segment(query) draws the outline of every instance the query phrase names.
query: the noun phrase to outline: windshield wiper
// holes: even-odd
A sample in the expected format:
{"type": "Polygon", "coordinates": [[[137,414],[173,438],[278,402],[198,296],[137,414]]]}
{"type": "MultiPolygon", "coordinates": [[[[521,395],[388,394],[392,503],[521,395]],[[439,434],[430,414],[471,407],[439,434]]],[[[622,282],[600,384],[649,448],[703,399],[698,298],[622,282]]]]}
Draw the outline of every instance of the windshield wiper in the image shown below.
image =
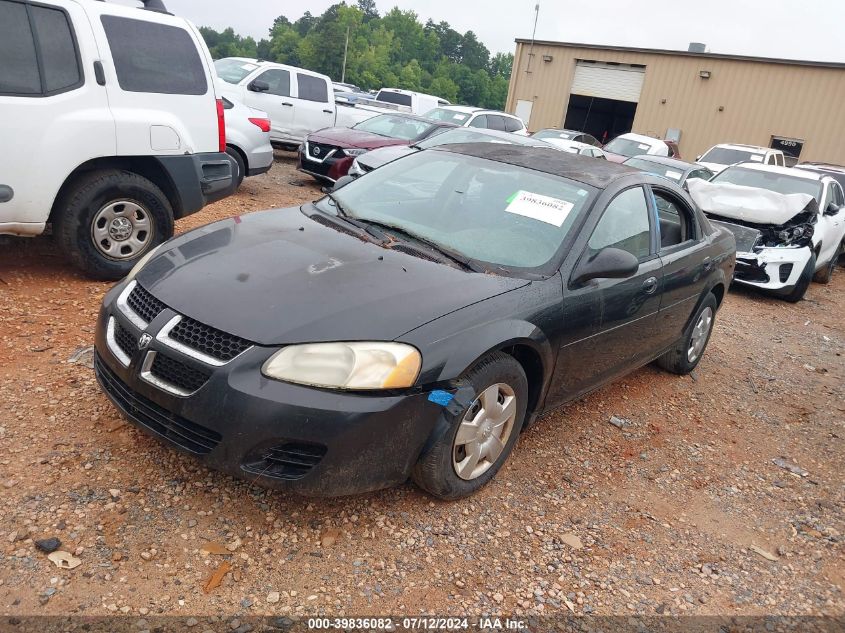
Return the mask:
{"type": "Polygon", "coordinates": [[[435,242],[404,229],[391,224],[369,219],[357,218],[358,221],[362,222],[388,230],[391,233],[403,237],[406,242],[416,242],[423,245],[428,249],[436,252],[474,272],[484,272],[487,270],[474,260],[441,245],[435,242]]]}
{"type": "Polygon", "coordinates": [[[348,213],[345,208],[335,196],[331,193],[327,193],[326,195],[330,202],[336,209],[336,216],[342,219],[348,223],[364,231],[381,242],[387,241],[387,236],[381,231],[375,228],[368,223],[356,218],[348,213]]]}

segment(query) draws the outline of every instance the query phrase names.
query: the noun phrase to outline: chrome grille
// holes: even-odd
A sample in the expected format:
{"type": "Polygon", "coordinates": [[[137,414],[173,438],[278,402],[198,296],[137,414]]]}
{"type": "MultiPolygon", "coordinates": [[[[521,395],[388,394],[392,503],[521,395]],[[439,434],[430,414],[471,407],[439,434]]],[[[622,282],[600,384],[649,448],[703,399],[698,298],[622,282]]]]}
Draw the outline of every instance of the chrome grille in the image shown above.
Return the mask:
{"type": "Polygon", "coordinates": [[[115,323],[114,337],[116,344],[127,357],[131,358],[137,349],[138,338],[118,322],[115,323]]]}

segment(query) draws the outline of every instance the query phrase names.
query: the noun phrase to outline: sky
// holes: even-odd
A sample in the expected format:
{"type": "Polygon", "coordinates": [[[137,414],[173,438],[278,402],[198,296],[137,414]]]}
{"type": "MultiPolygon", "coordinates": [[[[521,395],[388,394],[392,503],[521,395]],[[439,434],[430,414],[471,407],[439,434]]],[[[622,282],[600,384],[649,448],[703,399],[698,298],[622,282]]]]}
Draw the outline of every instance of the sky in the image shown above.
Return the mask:
{"type": "MultiPolygon", "coordinates": [[[[596,44],[686,50],[690,42],[704,42],[710,52],[845,63],[845,0],[541,0],[536,39],[596,44]]],[[[462,33],[471,29],[492,52],[514,52],[514,38],[531,38],[536,0],[377,0],[377,9],[383,14],[394,6],[415,11],[423,23],[430,17],[437,22],[445,20],[462,33]]],[[[317,16],[335,2],[328,0],[163,0],[170,11],[188,18],[199,26],[209,26],[219,30],[231,26],[236,32],[259,39],[266,36],[275,17],[282,14],[293,21],[307,11],[317,16]]],[[[124,4],[133,4],[132,0],[117,0],[124,4]]]]}

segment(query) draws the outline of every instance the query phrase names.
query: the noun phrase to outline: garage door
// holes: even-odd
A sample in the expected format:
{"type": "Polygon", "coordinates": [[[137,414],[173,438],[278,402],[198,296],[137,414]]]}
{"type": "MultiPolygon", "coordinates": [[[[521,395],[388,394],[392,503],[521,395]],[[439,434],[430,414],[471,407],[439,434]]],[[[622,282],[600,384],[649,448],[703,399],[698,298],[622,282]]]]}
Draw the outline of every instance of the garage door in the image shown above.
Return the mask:
{"type": "Polygon", "coordinates": [[[579,60],[576,63],[576,71],[571,90],[572,94],[630,102],[638,102],[641,93],[646,67],[579,60]]]}

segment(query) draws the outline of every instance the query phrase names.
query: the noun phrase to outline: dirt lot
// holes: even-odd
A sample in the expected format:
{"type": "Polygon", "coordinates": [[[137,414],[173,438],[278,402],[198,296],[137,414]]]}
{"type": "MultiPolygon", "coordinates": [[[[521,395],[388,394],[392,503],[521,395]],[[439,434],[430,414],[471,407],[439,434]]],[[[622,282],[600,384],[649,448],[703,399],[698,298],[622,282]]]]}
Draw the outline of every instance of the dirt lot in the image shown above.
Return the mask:
{"type": "MultiPolygon", "coordinates": [[[[270,492],[210,471],[124,423],[97,386],[90,368],[68,362],[75,350],[91,345],[96,312],[108,285],[87,280],[66,265],[48,237],[0,244],[0,494],[0,612],[6,615],[47,614],[216,615],[230,620],[256,614],[488,613],[705,614],[845,614],[845,396],[845,326],[845,269],[827,286],[813,284],[806,301],[793,305],[735,289],[727,297],[708,351],[693,377],[676,377],[649,367],[547,416],[523,436],[509,464],[487,488],[470,500],[456,503],[435,502],[412,485],[352,498],[312,500],[270,492]],[[58,570],[33,542],[55,536],[82,564],[73,570],[58,570]],[[232,566],[220,586],[204,594],[203,585],[224,560],[232,566]],[[794,475],[773,463],[780,456],[808,471],[806,476],[794,475]],[[631,421],[623,430],[608,423],[612,414],[631,421]],[[224,546],[223,554],[206,553],[209,541],[224,546]]],[[[178,223],[181,231],[241,212],[296,204],[318,197],[318,187],[293,168],[290,154],[280,154],[270,174],[246,181],[239,194],[178,223]]]]}

